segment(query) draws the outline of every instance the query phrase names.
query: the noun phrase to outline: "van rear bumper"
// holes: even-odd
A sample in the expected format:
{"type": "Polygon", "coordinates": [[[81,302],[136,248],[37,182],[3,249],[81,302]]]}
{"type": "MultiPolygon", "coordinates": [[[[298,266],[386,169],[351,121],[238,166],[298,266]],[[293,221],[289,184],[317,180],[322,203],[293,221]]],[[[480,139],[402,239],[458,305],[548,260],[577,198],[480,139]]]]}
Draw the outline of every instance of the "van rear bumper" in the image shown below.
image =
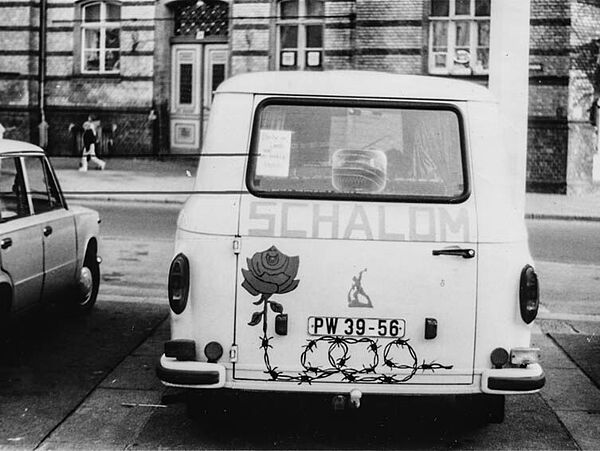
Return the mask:
{"type": "MultiPolygon", "coordinates": [[[[183,388],[214,389],[225,387],[226,373],[225,366],[220,364],[194,361],[179,361],[174,358],[166,357],[163,353],[157,365],[156,374],[164,385],[169,386],[183,388]]],[[[545,384],[545,373],[539,364],[531,364],[524,368],[508,368],[483,370],[481,380],[481,392],[491,394],[525,394],[538,392],[545,384]]]]}
{"type": "Polygon", "coordinates": [[[482,376],[482,392],[492,394],[521,394],[534,393],[540,390],[545,384],[545,375],[543,370],[539,364],[531,364],[524,368],[513,368],[491,369],[483,371],[482,376]]]}
{"type": "Polygon", "coordinates": [[[222,364],[192,361],[179,361],[174,358],[166,357],[163,353],[157,365],[156,372],[158,377],[164,385],[168,386],[184,388],[222,388],[225,384],[225,368],[222,364]]]}

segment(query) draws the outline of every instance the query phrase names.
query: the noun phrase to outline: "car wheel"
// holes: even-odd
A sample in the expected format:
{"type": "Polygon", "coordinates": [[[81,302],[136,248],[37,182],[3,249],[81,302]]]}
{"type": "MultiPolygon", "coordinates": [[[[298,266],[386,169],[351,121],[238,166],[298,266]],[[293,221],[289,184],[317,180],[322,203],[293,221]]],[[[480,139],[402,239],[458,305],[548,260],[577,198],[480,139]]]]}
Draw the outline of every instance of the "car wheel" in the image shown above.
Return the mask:
{"type": "Polygon", "coordinates": [[[96,255],[88,250],[82,266],[79,272],[77,282],[74,299],[73,307],[76,312],[87,313],[92,309],[96,301],[99,288],[100,278],[100,268],[96,255]]]}

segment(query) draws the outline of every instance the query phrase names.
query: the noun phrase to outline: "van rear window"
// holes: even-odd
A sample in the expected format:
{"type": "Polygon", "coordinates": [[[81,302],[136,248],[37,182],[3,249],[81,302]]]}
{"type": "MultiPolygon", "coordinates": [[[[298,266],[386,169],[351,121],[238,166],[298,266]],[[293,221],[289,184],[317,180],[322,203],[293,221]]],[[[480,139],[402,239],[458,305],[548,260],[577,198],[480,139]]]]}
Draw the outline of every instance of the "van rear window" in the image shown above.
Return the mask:
{"type": "Polygon", "coordinates": [[[349,104],[275,102],[271,100],[259,106],[254,124],[251,155],[247,178],[248,189],[255,195],[270,197],[335,198],[384,200],[457,201],[465,197],[467,193],[460,115],[448,106],[393,106],[373,104],[368,106],[349,104]]]}

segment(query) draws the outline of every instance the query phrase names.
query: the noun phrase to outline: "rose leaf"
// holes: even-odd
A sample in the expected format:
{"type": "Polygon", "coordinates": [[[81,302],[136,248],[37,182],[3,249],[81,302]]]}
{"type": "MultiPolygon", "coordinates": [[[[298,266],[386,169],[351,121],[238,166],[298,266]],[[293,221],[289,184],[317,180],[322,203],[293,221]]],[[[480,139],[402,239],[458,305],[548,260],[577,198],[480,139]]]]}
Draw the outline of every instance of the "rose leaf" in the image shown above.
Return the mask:
{"type": "Polygon", "coordinates": [[[263,312],[261,311],[257,312],[254,312],[252,316],[251,321],[247,325],[254,326],[260,323],[263,315],[263,312]]]}
{"type": "Polygon", "coordinates": [[[276,313],[283,313],[283,307],[282,305],[278,303],[273,301],[269,301],[272,311],[276,313]]]}

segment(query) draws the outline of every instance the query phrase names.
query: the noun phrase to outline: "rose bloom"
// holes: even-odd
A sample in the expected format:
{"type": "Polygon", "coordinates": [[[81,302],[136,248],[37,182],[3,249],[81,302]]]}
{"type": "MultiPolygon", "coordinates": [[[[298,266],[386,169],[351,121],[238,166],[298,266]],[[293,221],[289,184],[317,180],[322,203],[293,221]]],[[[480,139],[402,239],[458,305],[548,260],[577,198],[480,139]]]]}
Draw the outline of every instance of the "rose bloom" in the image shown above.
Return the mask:
{"type": "Polygon", "coordinates": [[[294,280],[297,274],[299,263],[299,256],[290,257],[282,253],[273,245],[270,249],[260,252],[255,253],[251,259],[247,259],[248,269],[241,269],[245,280],[242,285],[248,292],[255,296],[262,294],[281,294],[289,292],[293,290],[297,287],[299,280],[294,280]]]}

